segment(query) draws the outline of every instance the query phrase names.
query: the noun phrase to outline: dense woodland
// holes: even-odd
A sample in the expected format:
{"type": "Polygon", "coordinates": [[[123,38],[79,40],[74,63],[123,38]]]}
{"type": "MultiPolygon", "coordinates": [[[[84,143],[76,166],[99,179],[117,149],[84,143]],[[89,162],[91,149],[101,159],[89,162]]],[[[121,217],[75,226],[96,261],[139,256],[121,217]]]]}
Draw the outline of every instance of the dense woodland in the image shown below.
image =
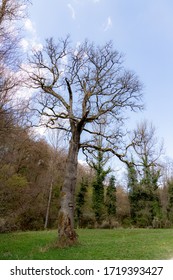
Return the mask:
{"type": "MultiPolygon", "coordinates": [[[[33,230],[57,228],[61,196],[61,192],[65,177],[65,168],[68,157],[68,134],[64,134],[61,129],[51,129],[47,124],[46,135],[39,135],[39,128],[34,128],[30,121],[33,115],[26,99],[22,101],[16,97],[24,90],[25,76],[21,75],[21,65],[26,59],[20,48],[21,32],[20,22],[24,16],[23,5],[27,5],[29,1],[17,1],[5,0],[0,3],[0,121],[0,232],[6,232],[16,230],[33,230]]],[[[158,139],[153,125],[145,121],[136,126],[134,130],[128,132],[128,141],[125,160],[120,157],[126,170],[122,176],[122,180],[118,180],[116,172],[109,167],[109,160],[110,154],[106,154],[106,149],[102,148],[103,136],[102,130],[95,132],[95,138],[99,145],[93,144],[90,148],[96,147],[95,151],[88,155],[86,164],[78,164],[76,188],[75,193],[75,227],[88,228],[146,227],[162,228],[173,226],[173,160],[163,160],[163,146],[158,139]]],[[[117,138],[116,146],[121,144],[124,140],[120,132],[117,138]]],[[[68,89],[71,95],[69,83],[66,79],[68,89]]],[[[47,87],[42,85],[43,89],[48,91],[47,87]]],[[[85,118],[87,118],[88,111],[85,111],[85,118]]],[[[63,116],[62,120],[66,114],[64,113],[58,116],[63,116]]],[[[51,47],[55,46],[49,41],[51,47]]],[[[109,139],[105,139],[111,142],[113,138],[109,139]]],[[[89,51],[93,50],[90,45],[89,51]]],[[[107,45],[107,50],[111,46],[107,45]]],[[[66,41],[64,41],[64,49],[66,41]]]]}

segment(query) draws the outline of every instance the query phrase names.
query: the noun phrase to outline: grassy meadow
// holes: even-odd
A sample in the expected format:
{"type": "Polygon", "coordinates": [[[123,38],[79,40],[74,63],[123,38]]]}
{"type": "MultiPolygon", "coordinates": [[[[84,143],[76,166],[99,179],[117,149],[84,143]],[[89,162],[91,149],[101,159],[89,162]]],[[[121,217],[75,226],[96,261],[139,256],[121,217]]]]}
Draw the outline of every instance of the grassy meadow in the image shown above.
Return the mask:
{"type": "Polygon", "coordinates": [[[55,230],[47,231],[23,232],[8,233],[0,235],[0,259],[3,260],[56,260],[136,260],[134,259],[143,260],[151,260],[168,259],[173,258],[173,229],[116,229],[112,230],[94,229],[81,229],[77,231],[79,235],[79,244],[75,246],[66,248],[58,248],[54,245],[57,237],[57,233],[55,230]]]}

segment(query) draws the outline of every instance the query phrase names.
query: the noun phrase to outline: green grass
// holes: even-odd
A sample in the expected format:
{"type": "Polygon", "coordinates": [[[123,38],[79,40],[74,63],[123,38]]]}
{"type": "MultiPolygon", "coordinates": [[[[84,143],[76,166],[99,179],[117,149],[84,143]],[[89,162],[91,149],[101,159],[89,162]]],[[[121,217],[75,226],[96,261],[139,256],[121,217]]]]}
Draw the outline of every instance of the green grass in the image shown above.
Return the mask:
{"type": "Polygon", "coordinates": [[[20,232],[15,233],[3,234],[0,235],[0,259],[8,260],[13,259],[24,260],[28,259],[35,260],[114,260],[136,260],[134,259],[145,260],[170,259],[173,255],[173,229],[123,229],[107,230],[85,229],[78,230],[80,243],[76,246],[65,248],[56,248],[52,245],[56,242],[57,232],[55,231],[20,232]]]}

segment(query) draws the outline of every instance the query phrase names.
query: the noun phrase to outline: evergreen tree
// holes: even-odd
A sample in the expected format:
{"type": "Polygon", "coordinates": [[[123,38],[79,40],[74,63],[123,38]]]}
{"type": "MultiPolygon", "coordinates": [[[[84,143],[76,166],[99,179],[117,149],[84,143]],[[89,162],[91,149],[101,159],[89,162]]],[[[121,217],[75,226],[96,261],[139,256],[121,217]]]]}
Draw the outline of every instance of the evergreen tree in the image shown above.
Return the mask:
{"type": "Polygon", "coordinates": [[[171,223],[172,225],[173,223],[173,180],[169,180],[167,184],[168,184],[168,202],[167,211],[168,219],[171,223]]]}
{"type": "Polygon", "coordinates": [[[130,203],[131,213],[132,222],[136,225],[142,227],[149,226],[153,225],[153,221],[161,219],[161,205],[158,190],[158,180],[160,176],[160,172],[155,170],[153,166],[149,166],[145,165],[143,167],[143,172],[139,181],[138,174],[136,169],[133,164],[128,167],[128,179],[129,199],[130,203]]]}
{"type": "Polygon", "coordinates": [[[142,189],[143,195],[144,206],[146,221],[147,224],[145,225],[153,225],[153,221],[158,220],[160,220],[161,216],[161,206],[160,199],[158,191],[158,181],[160,176],[160,172],[159,170],[155,170],[154,166],[149,166],[145,165],[144,168],[143,177],[140,183],[142,189]]]}
{"type": "Polygon", "coordinates": [[[131,163],[128,167],[128,188],[129,194],[130,208],[131,218],[133,223],[136,223],[137,217],[137,213],[139,209],[139,205],[140,195],[140,188],[138,183],[137,172],[135,168],[133,158],[132,160],[132,165],[131,163]]]}
{"type": "Polygon", "coordinates": [[[162,144],[158,145],[158,141],[155,135],[155,129],[150,123],[150,125],[145,121],[140,124],[137,127],[133,132],[132,136],[133,140],[132,154],[134,155],[135,161],[132,160],[132,166],[128,166],[128,183],[130,186],[129,191],[129,195],[131,207],[131,211],[132,219],[137,226],[151,226],[156,219],[161,220],[161,205],[158,190],[158,182],[160,175],[160,168],[158,160],[162,153],[163,146],[162,144]]]}
{"type": "Polygon", "coordinates": [[[76,201],[76,211],[77,221],[79,228],[82,224],[83,210],[84,203],[85,205],[85,196],[87,191],[88,183],[87,179],[82,178],[82,181],[81,181],[79,193],[77,194],[76,201]]]}
{"type": "Polygon", "coordinates": [[[111,219],[114,218],[115,218],[116,214],[116,191],[115,180],[115,176],[112,175],[110,178],[108,188],[107,186],[106,199],[106,203],[107,215],[109,220],[110,226],[111,224],[111,219]]]}
{"type": "Polygon", "coordinates": [[[98,151],[98,154],[96,158],[96,163],[92,162],[94,163],[92,164],[96,174],[95,177],[95,179],[92,185],[93,187],[93,208],[95,215],[96,221],[99,225],[100,224],[103,216],[104,210],[104,181],[106,177],[106,175],[110,172],[110,168],[109,168],[106,170],[104,170],[104,167],[106,163],[103,157],[103,153],[100,151],[98,151]]]}

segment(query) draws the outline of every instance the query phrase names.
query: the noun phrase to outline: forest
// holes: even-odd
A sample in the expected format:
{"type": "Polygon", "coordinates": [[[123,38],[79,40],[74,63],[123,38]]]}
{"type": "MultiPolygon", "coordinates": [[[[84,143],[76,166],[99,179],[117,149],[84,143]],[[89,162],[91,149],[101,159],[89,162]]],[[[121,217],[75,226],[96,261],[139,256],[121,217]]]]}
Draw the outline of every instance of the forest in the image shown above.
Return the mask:
{"type": "Polygon", "coordinates": [[[154,125],[146,120],[137,124],[135,128],[127,131],[123,130],[128,111],[132,111],[136,114],[143,109],[142,92],[142,86],[135,74],[124,69],[121,55],[116,51],[110,42],[98,47],[86,40],[78,49],[71,47],[68,36],[55,43],[53,39],[46,39],[44,50],[33,50],[29,58],[21,51],[22,23],[29,1],[5,0],[0,3],[0,150],[0,232],[52,229],[58,228],[60,236],[63,230],[72,239],[76,233],[71,233],[73,228],[108,228],[128,227],[167,228],[173,226],[173,160],[166,157],[162,143],[158,138],[154,125]],[[120,181],[115,169],[110,168],[110,160],[114,157],[124,165],[120,181]],[[86,157],[86,163],[77,162],[80,149],[86,157]],[[42,127],[44,127],[44,133],[40,133],[42,127]]]}

